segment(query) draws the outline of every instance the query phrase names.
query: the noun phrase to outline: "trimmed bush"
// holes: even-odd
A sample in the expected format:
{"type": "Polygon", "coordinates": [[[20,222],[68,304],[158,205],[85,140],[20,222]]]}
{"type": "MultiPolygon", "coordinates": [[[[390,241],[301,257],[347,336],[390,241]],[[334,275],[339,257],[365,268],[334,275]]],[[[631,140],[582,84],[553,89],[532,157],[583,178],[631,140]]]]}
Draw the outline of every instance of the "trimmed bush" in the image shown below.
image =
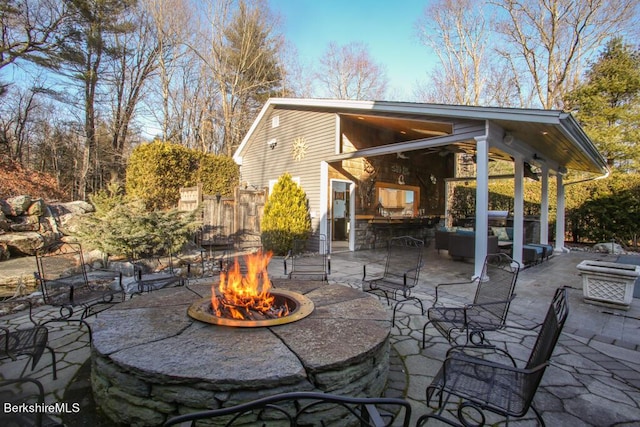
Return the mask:
{"type": "Polygon", "coordinates": [[[148,210],[174,208],[179,200],[179,189],[183,187],[192,186],[199,182],[203,183],[203,189],[206,194],[220,194],[224,196],[232,196],[234,189],[238,184],[239,178],[239,168],[230,157],[207,154],[175,144],[157,141],[147,144],[142,144],[134,149],[129,159],[126,176],[126,188],[127,196],[133,199],[138,199],[143,201],[148,210]]]}

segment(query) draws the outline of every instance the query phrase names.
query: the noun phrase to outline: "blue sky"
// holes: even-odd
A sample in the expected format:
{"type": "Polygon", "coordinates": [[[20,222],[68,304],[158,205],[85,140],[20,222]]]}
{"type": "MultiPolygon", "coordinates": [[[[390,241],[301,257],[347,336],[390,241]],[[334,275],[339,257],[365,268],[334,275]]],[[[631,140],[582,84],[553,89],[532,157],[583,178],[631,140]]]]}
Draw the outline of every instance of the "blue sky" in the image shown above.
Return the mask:
{"type": "Polygon", "coordinates": [[[318,62],[331,41],[341,45],[353,42],[361,42],[367,45],[371,56],[375,62],[385,67],[389,81],[389,89],[395,90],[401,100],[410,100],[415,82],[425,80],[430,69],[435,60],[428,48],[420,44],[415,33],[415,23],[429,2],[424,0],[301,0],[268,0],[273,12],[281,16],[283,32],[289,43],[296,46],[301,61],[305,64],[314,64],[318,62]]]}

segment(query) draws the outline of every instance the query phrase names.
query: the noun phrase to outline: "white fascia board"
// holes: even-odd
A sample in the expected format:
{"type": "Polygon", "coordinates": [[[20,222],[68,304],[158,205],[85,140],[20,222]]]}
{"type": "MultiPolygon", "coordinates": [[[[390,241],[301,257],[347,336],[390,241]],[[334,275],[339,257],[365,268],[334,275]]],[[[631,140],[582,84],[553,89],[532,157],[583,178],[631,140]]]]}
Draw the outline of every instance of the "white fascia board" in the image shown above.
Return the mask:
{"type": "Polygon", "coordinates": [[[242,152],[246,145],[265,115],[266,115],[271,105],[271,98],[265,104],[256,118],[247,132],[241,143],[238,147],[233,155],[233,159],[237,164],[241,165],[242,161],[242,152]]]}

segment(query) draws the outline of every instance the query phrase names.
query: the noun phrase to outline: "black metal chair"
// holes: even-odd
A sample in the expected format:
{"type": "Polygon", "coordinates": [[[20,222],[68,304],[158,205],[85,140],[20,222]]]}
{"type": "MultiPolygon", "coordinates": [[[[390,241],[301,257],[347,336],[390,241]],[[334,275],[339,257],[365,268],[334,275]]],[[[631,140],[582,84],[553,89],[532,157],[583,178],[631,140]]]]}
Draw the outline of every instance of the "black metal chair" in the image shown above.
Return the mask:
{"type": "Polygon", "coordinates": [[[545,318],[541,326],[525,367],[519,368],[511,355],[504,350],[493,347],[464,346],[451,348],[447,353],[446,359],[426,391],[427,405],[438,394],[438,404],[433,413],[420,417],[416,426],[421,426],[430,419],[436,419],[451,425],[482,426],[486,423],[485,410],[507,418],[512,417],[523,418],[531,408],[539,422],[544,427],[544,420],[533,405],[533,400],[560,335],[569,312],[566,288],[560,288],[556,291],[545,318]],[[457,405],[457,415],[459,423],[444,416],[447,405],[452,397],[457,405]],[[508,362],[494,361],[495,356],[507,357],[508,362]]]}
{"type": "Polygon", "coordinates": [[[0,326],[0,359],[10,359],[14,362],[20,356],[28,356],[25,366],[20,375],[21,378],[28,367],[31,360],[31,371],[35,368],[45,349],[49,350],[52,360],[52,364],[53,380],[57,379],[57,375],[56,358],[54,350],[48,344],[48,330],[45,325],[39,325],[34,319],[32,313],[32,305],[30,301],[26,301],[29,305],[29,318],[34,326],[11,328],[0,326]]]}
{"type": "Polygon", "coordinates": [[[322,281],[327,281],[330,273],[330,260],[328,257],[328,249],[325,235],[318,235],[321,249],[319,254],[313,253],[307,253],[307,240],[294,239],[292,248],[284,259],[284,272],[289,278],[301,276],[319,277],[322,281]]]}
{"type": "Polygon", "coordinates": [[[208,225],[202,227],[196,234],[195,242],[200,248],[200,253],[199,262],[189,264],[189,276],[193,275],[197,277],[213,276],[219,273],[224,266],[225,261],[229,258],[234,251],[236,242],[234,237],[222,234],[221,228],[208,225]]]}
{"type": "Polygon", "coordinates": [[[174,265],[174,256],[170,251],[165,258],[161,257],[145,258],[138,258],[132,261],[133,269],[133,274],[132,278],[123,278],[123,286],[127,292],[136,295],[150,292],[164,288],[170,287],[183,286],[186,279],[178,275],[174,265]]]}
{"type": "Polygon", "coordinates": [[[470,342],[479,345],[484,342],[484,332],[498,330],[504,327],[511,302],[515,296],[514,292],[520,267],[518,263],[505,254],[491,254],[486,257],[481,276],[472,281],[467,282],[438,284],[435,288],[435,300],[433,306],[427,310],[428,321],[423,328],[422,348],[426,346],[426,329],[431,324],[451,343],[455,343],[459,335],[464,333],[466,337],[466,345],[470,342]],[[473,303],[455,307],[442,305],[442,291],[445,289],[449,290],[455,285],[469,286],[475,284],[476,286],[475,295],[473,303]]]}
{"type": "Polygon", "coordinates": [[[213,425],[225,426],[244,425],[314,426],[327,425],[354,425],[376,427],[396,425],[408,427],[411,415],[411,406],[407,401],[395,398],[358,398],[311,392],[289,392],[275,395],[230,407],[198,412],[177,416],[168,420],[163,426],[167,427],[191,421],[191,426],[195,426],[197,420],[214,420],[219,421],[213,425]]]}
{"type": "Polygon", "coordinates": [[[384,297],[389,305],[394,300],[392,322],[395,327],[395,319],[398,306],[409,301],[415,301],[419,307],[424,316],[424,309],[421,299],[411,295],[412,289],[418,282],[420,271],[423,265],[423,255],[424,241],[407,236],[401,236],[390,239],[387,244],[387,253],[385,258],[382,262],[365,264],[363,268],[363,291],[384,297]],[[369,265],[369,272],[366,271],[369,265]]]}
{"type": "Polygon", "coordinates": [[[38,404],[41,408],[45,405],[44,396],[44,388],[40,381],[30,378],[20,378],[18,379],[4,379],[0,380],[0,400],[5,405],[17,406],[17,410],[4,410],[0,412],[0,425],[7,427],[11,426],[22,427],[29,426],[44,427],[63,426],[63,425],[47,415],[43,410],[19,410],[23,404],[31,405],[38,404]]]}
{"type": "Polygon", "coordinates": [[[84,319],[109,308],[114,304],[124,301],[125,294],[122,284],[122,276],[121,272],[102,269],[93,269],[85,264],[81,245],[76,243],[57,243],[37,251],[36,255],[37,271],[34,275],[41,289],[45,304],[59,307],[60,317],[47,321],[78,321],[88,327],[91,338],[91,331],[88,324],[84,319]]]}

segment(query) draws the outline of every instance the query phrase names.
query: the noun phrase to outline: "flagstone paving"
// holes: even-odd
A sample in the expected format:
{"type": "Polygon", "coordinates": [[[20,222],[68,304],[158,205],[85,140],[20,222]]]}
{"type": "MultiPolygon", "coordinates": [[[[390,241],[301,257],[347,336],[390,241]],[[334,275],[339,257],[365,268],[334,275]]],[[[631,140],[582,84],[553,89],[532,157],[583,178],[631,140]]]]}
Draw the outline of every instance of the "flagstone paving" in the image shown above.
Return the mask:
{"type": "MultiPolygon", "coordinates": [[[[529,327],[541,322],[556,288],[562,286],[569,286],[570,313],[566,325],[534,401],[548,426],[640,426],[640,300],[636,298],[628,311],[587,304],[583,301],[581,279],[575,266],[584,259],[616,260],[618,256],[583,252],[573,252],[554,256],[542,264],[521,271],[508,321],[509,325],[529,327]]],[[[449,345],[433,328],[427,328],[427,348],[421,349],[422,331],[425,319],[414,304],[405,304],[400,307],[396,326],[392,328],[392,359],[386,395],[406,398],[413,407],[412,424],[420,416],[431,411],[425,404],[425,390],[441,364],[449,345]]],[[[33,373],[27,369],[28,375],[43,382],[46,392],[46,403],[68,402],[81,404],[78,414],[58,414],[67,426],[109,426],[108,422],[96,415],[95,407],[92,401],[88,378],[90,350],[86,329],[74,324],[50,324],[50,343],[56,352],[58,367],[58,380],[52,380],[50,357],[46,351],[33,373]]],[[[452,261],[444,250],[441,254],[428,248],[419,284],[413,292],[428,306],[433,302],[435,283],[469,280],[473,270],[471,262],[452,261]]],[[[384,255],[378,251],[332,253],[330,282],[359,288],[363,264],[384,255]]],[[[489,335],[492,342],[509,350],[521,365],[527,358],[536,333],[513,329],[489,335]]],[[[0,376],[9,377],[18,375],[26,362],[23,357],[14,362],[2,361],[0,376]]],[[[28,310],[16,314],[0,317],[0,324],[28,324],[28,310]]],[[[269,267],[271,278],[284,279],[282,259],[274,258],[269,267]]],[[[449,302],[469,301],[474,297],[471,290],[465,294],[447,295],[449,302]]],[[[512,422],[519,426],[537,425],[531,411],[522,421],[512,422]]],[[[56,312],[49,308],[38,308],[38,318],[46,318],[56,312]]],[[[500,418],[490,417],[489,421],[504,424],[500,418]]]]}

